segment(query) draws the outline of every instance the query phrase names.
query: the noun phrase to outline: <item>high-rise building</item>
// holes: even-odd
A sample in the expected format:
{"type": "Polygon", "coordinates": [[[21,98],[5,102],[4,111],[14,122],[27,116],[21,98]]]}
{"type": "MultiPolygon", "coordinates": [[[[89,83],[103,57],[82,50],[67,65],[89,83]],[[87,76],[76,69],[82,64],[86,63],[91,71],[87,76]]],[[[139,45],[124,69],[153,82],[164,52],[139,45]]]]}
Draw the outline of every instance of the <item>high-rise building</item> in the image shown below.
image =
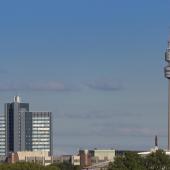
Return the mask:
{"type": "Polygon", "coordinates": [[[15,100],[11,103],[6,103],[5,106],[6,123],[7,133],[7,152],[12,152],[23,151],[26,149],[25,146],[25,132],[24,113],[28,111],[29,111],[29,104],[27,103],[21,103],[20,100],[19,96],[15,96],[14,99],[15,100]]]}
{"type": "Polygon", "coordinates": [[[49,155],[52,155],[52,149],[53,151],[52,144],[52,117],[51,119],[52,113],[50,112],[30,112],[29,109],[29,103],[21,103],[20,97],[19,96],[15,96],[14,98],[14,102],[5,104],[5,108],[6,130],[6,153],[12,152],[25,151],[45,151],[49,152],[49,155]]]}
{"type": "Polygon", "coordinates": [[[44,151],[48,151],[52,156],[52,122],[51,124],[52,120],[51,112],[25,112],[25,120],[28,120],[25,122],[25,126],[26,132],[25,130],[26,142],[26,148],[29,150],[35,151],[39,151],[43,150],[44,151]]]}

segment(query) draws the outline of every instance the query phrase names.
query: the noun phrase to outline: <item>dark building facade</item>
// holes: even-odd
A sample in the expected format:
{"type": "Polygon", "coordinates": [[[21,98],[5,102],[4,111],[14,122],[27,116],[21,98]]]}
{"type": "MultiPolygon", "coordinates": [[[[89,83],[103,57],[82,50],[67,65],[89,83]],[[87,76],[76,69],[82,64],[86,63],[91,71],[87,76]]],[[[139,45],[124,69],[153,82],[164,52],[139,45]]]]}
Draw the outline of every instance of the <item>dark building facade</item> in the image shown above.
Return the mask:
{"type": "Polygon", "coordinates": [[[20,103],[20,100],[18,96],[16,96],[15,98],[14,96],[14,101],[13,103],[9,103],[5,104],[6,121],[7,127],[6,125],[7,131],[7,152],[11,152],[24,151],[25,149],[25,144],[24,146],[25,140],[25,133],[24,135],[25,126],[23,120],[25,116],[24,115],[25,112],[29,111],[29,104],[27,103],[20,103]]]}

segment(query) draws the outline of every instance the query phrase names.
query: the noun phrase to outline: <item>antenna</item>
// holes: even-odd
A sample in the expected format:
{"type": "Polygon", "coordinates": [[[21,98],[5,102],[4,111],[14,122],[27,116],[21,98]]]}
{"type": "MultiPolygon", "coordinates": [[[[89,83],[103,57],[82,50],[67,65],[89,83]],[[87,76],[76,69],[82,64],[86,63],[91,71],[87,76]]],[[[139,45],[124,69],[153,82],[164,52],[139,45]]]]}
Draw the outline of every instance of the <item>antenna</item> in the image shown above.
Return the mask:
{"type": "Polygon", "coordinates": [[[165,56],[165,60],[167,63],[167,65],[164,69],[164,74],[165,76],[168,80],[168,151],[170,151],[170,40],[169,38],[168,44],[168,48],[166,49],[165,56]]]}

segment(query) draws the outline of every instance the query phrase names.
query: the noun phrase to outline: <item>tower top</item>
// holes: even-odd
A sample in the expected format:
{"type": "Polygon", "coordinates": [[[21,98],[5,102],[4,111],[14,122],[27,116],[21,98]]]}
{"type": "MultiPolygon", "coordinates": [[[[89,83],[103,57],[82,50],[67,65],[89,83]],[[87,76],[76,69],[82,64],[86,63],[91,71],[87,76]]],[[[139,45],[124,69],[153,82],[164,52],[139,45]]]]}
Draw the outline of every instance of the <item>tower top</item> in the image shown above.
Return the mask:
{"type": "Polygon", "coordinates": [[[20,103],[21,101],[21,100],[20,96],[14,96],[14,102],[16,103],[20,103]]]}

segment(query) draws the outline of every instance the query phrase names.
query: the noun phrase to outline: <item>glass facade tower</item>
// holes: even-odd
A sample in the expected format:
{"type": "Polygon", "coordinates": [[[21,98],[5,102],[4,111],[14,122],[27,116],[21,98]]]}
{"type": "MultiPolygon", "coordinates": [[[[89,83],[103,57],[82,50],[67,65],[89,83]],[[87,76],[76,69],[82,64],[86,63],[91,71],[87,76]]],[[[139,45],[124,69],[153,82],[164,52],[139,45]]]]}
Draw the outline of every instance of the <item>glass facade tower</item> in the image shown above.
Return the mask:
{"type": "Polygon", "coordinates": [[[37,151],[41,150],[50,152],[52,155],[51,151],[52,145],[52,136],[50,134],[52,133],[51,118],[51,112],[31,112],[32,118],[32,150],[37,151]]]}

